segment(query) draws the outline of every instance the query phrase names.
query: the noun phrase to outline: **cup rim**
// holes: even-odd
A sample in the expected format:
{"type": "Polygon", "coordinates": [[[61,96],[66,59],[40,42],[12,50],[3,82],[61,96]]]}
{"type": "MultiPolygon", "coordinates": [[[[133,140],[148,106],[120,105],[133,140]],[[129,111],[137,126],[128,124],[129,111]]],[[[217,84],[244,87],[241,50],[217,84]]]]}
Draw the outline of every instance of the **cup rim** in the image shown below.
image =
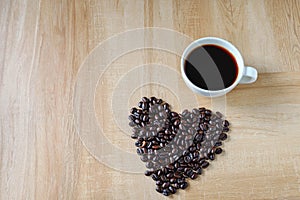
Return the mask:
{"type": "Polygon", "coordinates": [[[244,72],[244,62],[240,52],[239,51],[235,46],[228,41],[224,39],[216,37],[204,37],[195,40],[188,45],[183,52],[181,58],[181,73],[183,77],[184,80],[191,89],[197,92],[209,93],[211,97],[212,96],[215,96],[220,94],[225,94],[233,89],[240,81],[244,72]],[[192,83],[186,75],[184,68],[185,59],[188,54],[193,50],[198,47],[205,45],[206,44],[210,44],[222,47],[229,51],[234,57],[237,63],[238,70],[238,74],[236,79],[230,86],[220,90],[207,90],[199,87],[192,83]],[[197,43],[202,42],[206,40],[213,40],[218,41],[224,43],[230,47],[231,49],[229,49],[228,47],[218,44],[212,42],[208,42],[200,45],[197,43]],[[236,52],[234,53],[232,52],[231,48],[232,49],[236,52]]]}

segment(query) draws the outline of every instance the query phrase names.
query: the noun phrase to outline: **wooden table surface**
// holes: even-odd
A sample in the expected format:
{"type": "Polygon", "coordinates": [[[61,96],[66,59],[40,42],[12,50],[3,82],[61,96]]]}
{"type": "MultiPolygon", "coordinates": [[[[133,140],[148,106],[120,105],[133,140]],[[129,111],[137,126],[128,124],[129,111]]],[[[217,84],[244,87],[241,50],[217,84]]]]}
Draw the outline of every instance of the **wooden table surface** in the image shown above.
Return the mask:
{"type": "MultiPolygon", "coordinates": [[[[158,0],[149,1],[133,0],[71,1],[29,0],[17,1],[1,0],[0,5],[0,194],[0,199],[162,199],[166,197],[156,193],[154,181],[140,173],[133,173],[135,164],[122,155],[131,155],[133,160],[137,158],[133,142],[129,136],[130,130],[123,125],[128,122],[124,112],[134,105],[143,96],[158,96],[171,103],[177,111],[197,105],[212,108],[214,100],[194,95],[184,84],[180,76],[180,55],[155,49],[138,49],[119,56],[101,73],[87,69],[90,75],[80,74],[87,67],[93,67],[104,60],[103,54],[114,53],[108,44],[101,55],[101,45],[111,37],[129,30],[141,30],[146,27],[156,27],[160,30],[175,31],[191,39],[209,36],[221,37],[233,43],[241,52],[247,65],[253,66],[259,71],[259,77],[256,83],[248,85],[241,85],[228,94],[225,99],[226,115],[232,124],[231,131],[224,147],[225,153],[217,158],[199,179],[190,182],[189,190],[177,192],[171,199],[300,199],[300,55],[300,0],[188,0],[184,1],[158,0]],[[90,89],[79,86],[78,81],[94,83],[95,79],[92,113],[96,118],[106,139],[117,151],[105,150],[103,141],[97,141],[100,132],[81,131],[89,122],[85,106],[90,104],[84,101],[90,89]],[[158,67],[141,68],[142,64],[156,63],[166,70],[163,74],[158,67]],[[172,82],[172,86],[165,86],[160,83],[166,80],[172,82]],[[121,104],[115,103],[116,96],[123,100],[121,104]],[[143,77],[140,82],[135,82],[135,77],[143,77]],[[97,55],[90,57],[96,47],[97,55]],[[178,92],[186,94],[182,99],[178,92]]],[[[182,52],[186,44],[173,38],[172,42],[165,40],[168,45],[180,44],[177,48],[182,52]]],[[[119,48],[134,47],[134,41],[123,40],[119,48]]],[[[150,34],[141,35],[145,43],[156,39],[150,34]]]]}

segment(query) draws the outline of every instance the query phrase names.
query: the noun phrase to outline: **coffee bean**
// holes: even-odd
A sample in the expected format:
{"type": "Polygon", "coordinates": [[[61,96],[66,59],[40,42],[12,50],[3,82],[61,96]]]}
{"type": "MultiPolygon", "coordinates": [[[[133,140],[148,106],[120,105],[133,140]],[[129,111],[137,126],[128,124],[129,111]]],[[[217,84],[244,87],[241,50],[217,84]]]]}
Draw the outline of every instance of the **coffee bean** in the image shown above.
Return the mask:
{"type": "Polygon", "coordinates": [[[190,163],[191,162],[191,158],[188,156],[186,156],[185,155],[184,160],[186,163],[190,163]]]}
{"type": "Polygon", "coordinates": [[[197,109],[194,109],[193,108],[192,113],[198,116],[200,113],[201,112],[197,109]]]}
{"type": "Polygon", "coordinates": [[[228,127],[229,126],[229,122],[226,120],[223,121],[223,126],[228,127]]]}
{"type": "Polygon", "coordinates": [[[217,110],[216,115],[218,118],[222,118],[224,116],[218,111],[217,110]]]}
{"type": "Polygon", "coordinates": [[[156,185],[160,186],[161,185],[164,183],[160,180],[157,180],[156,183],[156,185]]]}
{"type": "Polygon", "coordinates": [[[189,151],[192,152],[196,151],[196,147],[195,146],[191,146],[190,148],[189,146],[189,151]]]}
{"type": "Polygon", "coordinates": [[[163,106],[163,108],[166,109],[164,110],[169,109],[169,107],[170,107],[168,103],[164,103],[163,106]]]}
{"type": "Polygon", "coordinates": [[[160,187],[157,187],[156,190],[158,193],[162,193],[163,191],[164,190],[160,187]]]}
{"type": "Polygon", "coordinates": [[[146,170],[144,174],[146,175],[144,176],[149,176],[153,174],[153,172],[152,171],[146,170]]]}
{"type": "Polygon", "coordinates": [[[213,154],[209,154],[209,158],[210,160],[214,160],[215,159],[215,155],[213,154]]]}
{"type": "Polygon", "coordinates": [[[154,173],[152,176],[152,179],[155,181],[159,180],[159,176],[158,175],[154,173]]]}
{"type": "Polygon", "coordinates": [[[150,100],[146,97],[142,97],[142,101],[146,103],[150,102],[148,101],[150,100]]]}
{"type": "Polygon", "coordinates": [[[203,168],[204,169],[208,167],[209,166],[209,162],[205,161],[201,164],[202,169],[203,168]]]}
{"type": "Polygon", "coordinates": [[[186,108],[182,113],[182,116],[186,116],[189,112],[186,108]]]}
{"type": "Polygon", "coordinates": [[[222,148],[217,148],[215,151],[216,154],[221,154],[222,152],[222,148]]]}
{"type": "Polygon", "coordinates": [[[184,183],[185,182],[185,178],[183,176],[182,178],[178,178],[177,181],[178,184],[184,183]]]}
{"type": "Polygon", "coordinates": [[[190,176],[191,179],[195,179],[199,176],[195,173],[192,173],[190,176]]]}
{"type": "Polygon", "coordinates": [[[184,190],[185,189],[187,188],[188,184],[187,182],[184,182],[180,184],[180,188],[184,190]]]}
{"type": "Polygon", "coordinates": [[[162,184],[162,188],[166,188],[169,187],[170,183],[169,182],[165,182],[162,184]]]}
{"type": "Polygon", "coordinates": [[[222,146],[222,142],[220,141],[216,142],[215,145],[216,147],[221,146],[222,146]]]}
{"type": "Polygon", "coordinates": [[[163,195],[168,196],[170,195],[170,193],[168,189],[164,189],[162,193],[163,195]]]}
{"type": "Polygon", "coordinates": [[[223,141],[227,139],[227,135],[225,133],[221,133],[219,137],[219,139],[223,141]]]}
{"type": "Polygon", "coordinates": [[[131,114],[134,114],[137,110],[137,108],[133,107],[130,111],[131,114]]]}
{"type": "Polygon", "coordinates": [[[189,177],[193,174],[193,170],[191,169],[185,168],[189,170],[186,170],[185,174],[189,177]]]}
{"type": "Polygon", "coordinates": [[[168,188],[171,193],[174,194],[176,193],[176,188],[171,186],[168,187],[168,188]]]}
{"type": "Polygon", "coordinates": [[[145,162],[149,160],[147,159],[149,158],[142,156],[140,157],[141,161],[145,162]]]}
{"type": "Polygon", "coordinates": [[[171,178],[175,175],[173,173],[169,173],[165,176],[168,178],[171,178]]]}
{"type": "Polygon", "coordinates": [[[225,126],[223,129],[223,132],[228,132],[229,130],[229,128],[225,126]]]}
{"type": "Polygon", "coordinates": [[[180,184],[176,183],[173,184],[174,188],[179,189],[180,188],[180,184]]]}
{"type": "Polygon", "coordinates": [[[202,168],[198,168],[196,171],[197,174],[200,175],[202,174],[202,168]]]}
{"type": "Polygon", "coordinates": [[[135,142],[135,146],[138,147],[140,147],[142,145],[142,141],[139,140],[135,142]]]}
{"type": "Polygon", "coordinates": [[[152,168],[153,167],[153,163],[151,162],[147,162],[146,165],[147,168],[152,168]]]}
{"type": "Polygon", "coordinates": [[[166,167],[167,169],[174,170],[174,166],[172,164],[168,164],[166,167]]]}
{"type": "Polygon", "coordinates": [[[143,149],[139,148],[136,149],[138,150],[136,150],[138,155],[142,155],[144,153],[143,149]]]}

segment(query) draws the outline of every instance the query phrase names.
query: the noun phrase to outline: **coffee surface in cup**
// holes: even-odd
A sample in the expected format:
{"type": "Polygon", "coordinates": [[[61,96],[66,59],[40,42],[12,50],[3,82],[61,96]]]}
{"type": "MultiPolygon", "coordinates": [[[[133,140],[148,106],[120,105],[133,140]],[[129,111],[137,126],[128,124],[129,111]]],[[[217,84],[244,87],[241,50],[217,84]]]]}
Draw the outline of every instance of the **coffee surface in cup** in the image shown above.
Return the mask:
{"type": "Polygon", "coordinates": [[[237,77],[238,73],[238,66],[236,61],[233,55],[227,50],[222,47],[216,45],[208,44],[196,48],[191,51],[187,56],[185,60],[184,67],[185,72],[188,79],[195,85],[200,88],[207,90],[221,90],[230,87],[235,81],[237,77]]]}

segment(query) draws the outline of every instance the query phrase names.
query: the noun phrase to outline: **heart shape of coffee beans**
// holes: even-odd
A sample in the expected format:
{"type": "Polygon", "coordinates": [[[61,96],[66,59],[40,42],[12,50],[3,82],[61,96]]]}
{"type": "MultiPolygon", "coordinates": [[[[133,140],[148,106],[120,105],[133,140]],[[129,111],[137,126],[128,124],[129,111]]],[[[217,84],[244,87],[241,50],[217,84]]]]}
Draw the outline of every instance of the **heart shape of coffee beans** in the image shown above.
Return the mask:
{"type": "Polygon", "coordinates": [[[214,113],[210,110],[203,107],[194,109],[191,111],[185,110],[180,114],[171,110],[170,105],[162,100],[155,97],[148,98],[143,97],[141,102],[137,103],[139,108],[131,108],[129,119],[129,124],[133,129],[133,133],[131,137],[136,140],[135,145],[137,148],[137,153],[148,169],[145,172],[146,177],[151,175],[157,186],[156,191],[166,196],[171,194],[175,194],[178,189],[185,189],[188,187],[187,178],[195,179],[202,174],[202,170],[209,166],[209,162],[214,160],[216,154],[221,154],[222,150],[221,146],[223,141],[227,139],[227,133],[229,130],[229,121],[222,119],[223,115],[219,112],[214,113]]]}

